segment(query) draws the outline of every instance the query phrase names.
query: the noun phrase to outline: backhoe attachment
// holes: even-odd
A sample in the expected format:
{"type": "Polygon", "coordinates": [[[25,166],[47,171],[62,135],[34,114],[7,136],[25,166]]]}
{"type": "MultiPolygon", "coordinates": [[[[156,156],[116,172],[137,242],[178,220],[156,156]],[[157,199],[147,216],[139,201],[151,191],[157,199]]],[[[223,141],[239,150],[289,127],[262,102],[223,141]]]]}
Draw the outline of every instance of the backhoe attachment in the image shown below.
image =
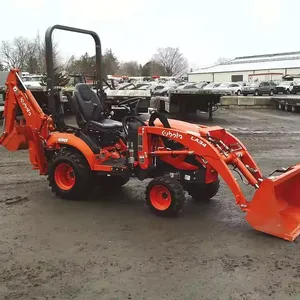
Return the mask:
{"type": "Polygon", "coordinates": [[[148,126],[139,129],[140,140],[143,142],[139,147],[139,160],[141,168],[147,169],[152,163],[153,157],[158,156],[163,160],[168,156],[168,162],[172,165],[172,161],[169,156],[189,155],[193,155],[211,172],[216,172],[222,177],[229,187],[236,199],[236,203],[246,214],[246,219],[253,228],[271,235],[279,237],[292,242],[300,233],[300,164],[289,168],[278,176],[273,176],[268,178],[264,177],[256,164],[244,145],[235,137],[218,126],[212,127],[199,126],[191,124],[190,128],[185,128],[184,131],[171,128],[166,129],[159,126],[148,126]],[[156,136],[166,137],[175,141],[184,146],[183,150],[178,150],[173,153],[169,151],[153,150],[149,141],[149,135],[156,136]],[[232,173],[232,169],[240,174],[243,182],[252,185],[256,190],[255,194],[252,200],[248,201],[244,195],[240,187],[232,173]],[[151,153],[150,157],[147,153],[151,153]]]}

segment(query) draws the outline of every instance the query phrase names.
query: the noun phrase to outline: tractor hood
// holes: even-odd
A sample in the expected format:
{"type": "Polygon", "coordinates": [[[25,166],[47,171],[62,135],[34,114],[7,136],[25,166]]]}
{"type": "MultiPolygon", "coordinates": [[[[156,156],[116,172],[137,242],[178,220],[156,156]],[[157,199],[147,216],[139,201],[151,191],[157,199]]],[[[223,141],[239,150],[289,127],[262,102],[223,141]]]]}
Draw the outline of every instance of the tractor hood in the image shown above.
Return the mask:
{"type": "MultiPolygon", "coordinates": [[[[168,119],[170,125],[172,129],[175,129],[183,131],[189,131],[199,133],[199,129],[201,128],[205,128],[207,126],[199,125],[195,124],[186,122],[173,119],[168,119]]],[[[163,126],[161,122],[158,120],[155,121],[155,126],[163,126]]]]}

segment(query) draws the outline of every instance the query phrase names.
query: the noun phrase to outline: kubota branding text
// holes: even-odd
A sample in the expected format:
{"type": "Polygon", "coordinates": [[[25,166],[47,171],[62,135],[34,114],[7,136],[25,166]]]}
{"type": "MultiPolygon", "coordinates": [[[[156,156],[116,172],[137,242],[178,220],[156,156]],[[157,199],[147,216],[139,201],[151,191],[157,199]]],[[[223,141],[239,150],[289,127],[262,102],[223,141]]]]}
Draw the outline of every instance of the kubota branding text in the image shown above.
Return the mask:
{"type": "Polygon", "coordinates": [[[175,138],[182,139],[183,137],[183,136],[177,132],[174,132],[163,130],[162,133],[163,136],[170,138],[174,138],[177,139],[175,138]]]}

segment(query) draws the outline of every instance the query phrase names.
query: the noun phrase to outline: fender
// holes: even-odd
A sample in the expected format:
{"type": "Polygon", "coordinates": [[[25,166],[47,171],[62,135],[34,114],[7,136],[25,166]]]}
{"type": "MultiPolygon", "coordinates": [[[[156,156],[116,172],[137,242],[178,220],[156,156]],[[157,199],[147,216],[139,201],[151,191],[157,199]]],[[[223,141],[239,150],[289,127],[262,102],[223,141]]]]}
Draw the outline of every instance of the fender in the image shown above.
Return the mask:
{"type": "Polygon", "coordinates": [[[84,141],[72,134],[68,133],[54,132],[47,141],[47,147],[51,148],[57,146],[57,144],[62,145],[67,145],[72,147],[76,149],[82,153],[86,159],[92,171],[94,169],[95,159],[95,155],[90,148],[84,141]]]}

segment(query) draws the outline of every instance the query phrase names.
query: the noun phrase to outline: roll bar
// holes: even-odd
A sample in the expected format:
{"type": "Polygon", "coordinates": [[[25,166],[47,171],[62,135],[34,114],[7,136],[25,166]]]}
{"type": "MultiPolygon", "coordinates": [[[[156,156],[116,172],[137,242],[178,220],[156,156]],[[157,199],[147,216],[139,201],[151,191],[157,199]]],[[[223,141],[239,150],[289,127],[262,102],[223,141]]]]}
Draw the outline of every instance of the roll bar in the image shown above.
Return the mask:
{"type": "Polygon", "coordinates": [[[59,123],[59,115],[58,111],[54,97],[54,72],[53,51],[52,34],[55,29],[73,32],[85,34],[92,36],[95,42],[96,60],[96,88],[98,93],[99,92],[101,96],[103,93],[103,88],[101,68],[102,53],[101,48],[101,42],[98,34],[92,31],[71,27],[60,25],[53,25],[55,26],[50,26],[47,30],[45,35],[46,55],[47,79],[48,106],[54,119],[55,123],[59,123]]]}

